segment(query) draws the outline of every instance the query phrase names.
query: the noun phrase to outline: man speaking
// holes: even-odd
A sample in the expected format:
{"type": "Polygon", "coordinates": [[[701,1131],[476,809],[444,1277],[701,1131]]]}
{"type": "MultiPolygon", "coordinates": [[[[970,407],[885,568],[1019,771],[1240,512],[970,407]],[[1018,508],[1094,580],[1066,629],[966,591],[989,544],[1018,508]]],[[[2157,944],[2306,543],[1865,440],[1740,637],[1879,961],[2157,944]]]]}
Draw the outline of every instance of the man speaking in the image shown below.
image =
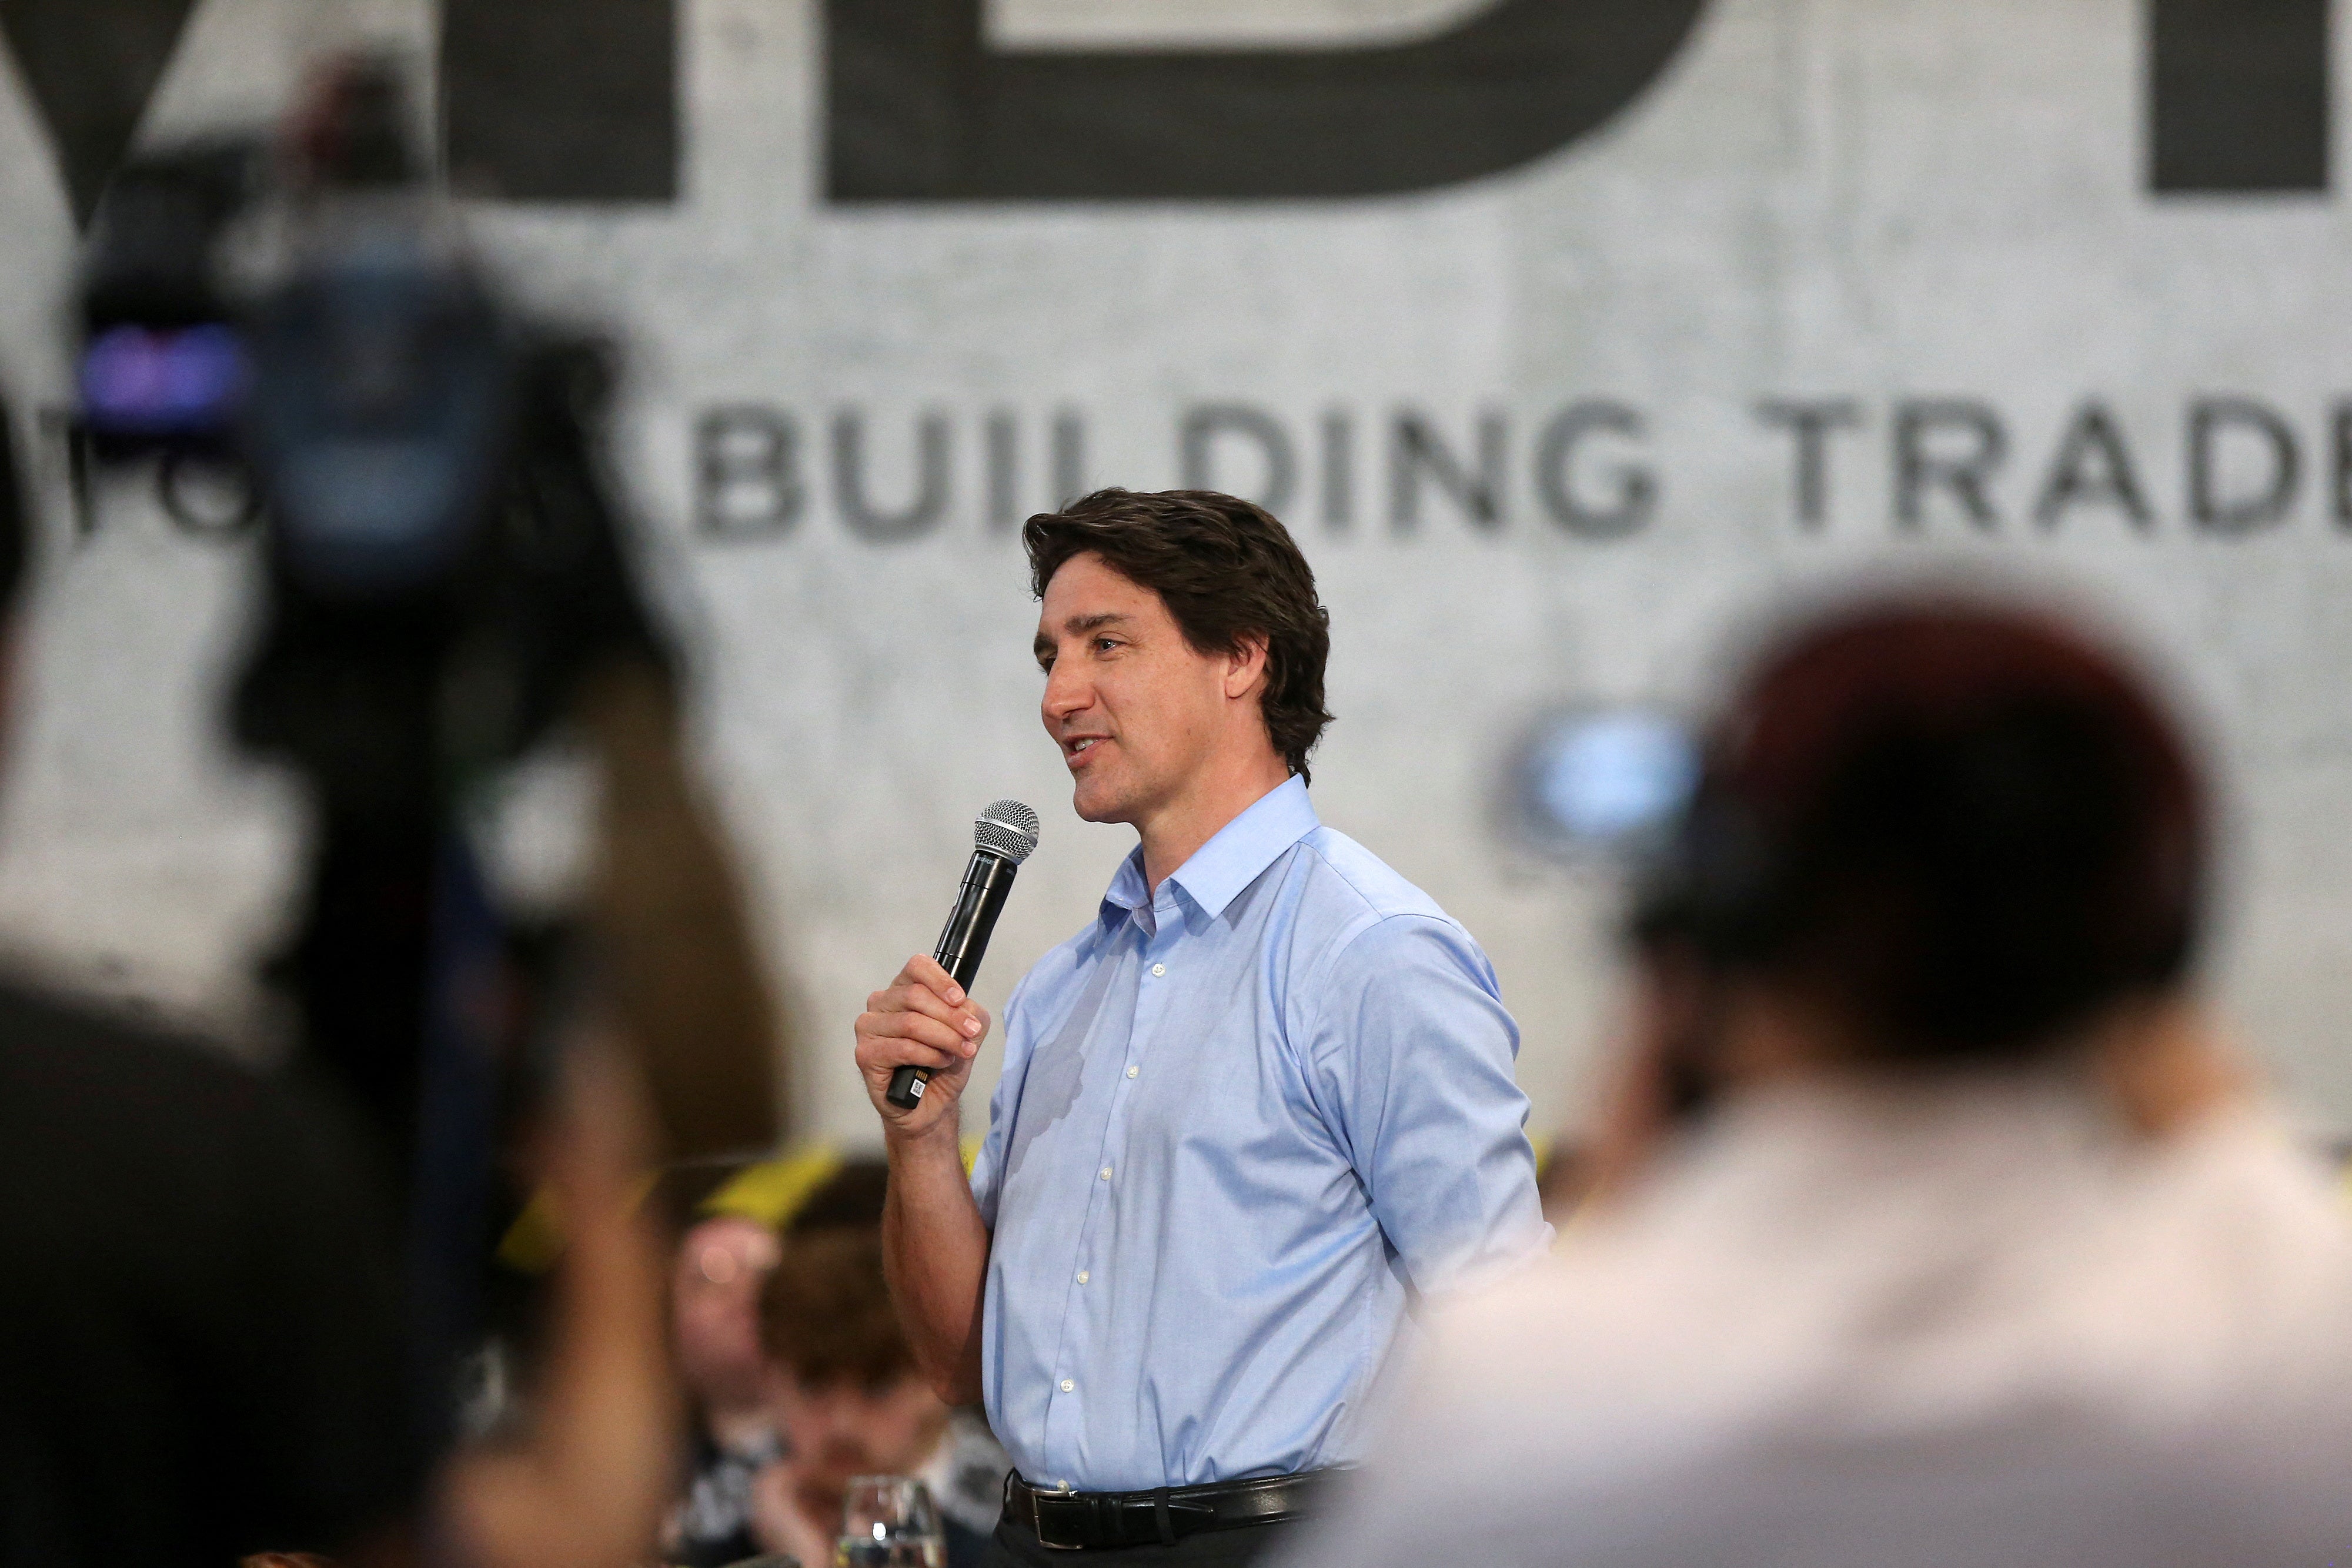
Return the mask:
{"type": "Polygon", "coordinates": [[[1004,1069],[970,1182],[960,1161],[957,1103],[990,1019],[930,958],[915,956],[856,1021],[857,1061],[884,1124],[891,1173],[885,1243],[896,1301],[926,1374],[950,1403],[980,1399],[1016,1465],[991,1564],[1069,1563],[1069,1548],[1171,1563],[1248,1563],[1309,1506],[1315,1475],[1361,1457],[1368,1396],[1411,1298],[1504,1270],[1548,1247],[1513,1064],[1518,1037],[1485,956],[1462,927],[1369,851],[1319,823],[1307,796],[1307,758],[1329,716],[1322,707],[1329,625],[1306,560],[1279,522],[1254,505],[1215,493],[1103,491],[1028,522],[1023,535],[1042,612],[1034,649],[1045,679],[1041,716],[1070,770],[1080,818],[1132,824],[1141,841],[1114,875],[1096,919],[1034,967],[1007,1003],[1004,1069]],[[912,1111],[885,1099],[892,1071],[908,1063],[936,1073],[912,1111]]]}

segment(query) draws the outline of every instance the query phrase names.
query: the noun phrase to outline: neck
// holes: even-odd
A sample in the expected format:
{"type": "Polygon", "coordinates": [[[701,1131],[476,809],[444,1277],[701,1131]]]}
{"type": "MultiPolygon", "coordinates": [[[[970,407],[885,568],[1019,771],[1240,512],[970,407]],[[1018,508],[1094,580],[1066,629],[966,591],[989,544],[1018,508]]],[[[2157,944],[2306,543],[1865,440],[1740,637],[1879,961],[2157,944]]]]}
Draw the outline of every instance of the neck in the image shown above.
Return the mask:
{"type": "Polygon", "coordinates": [[[2220,1109],[2253,1098],[2250,1071],[2190,998],[2169,995],[2138,999],[2113,1009],[2090,1032],[2091,1057],[2100,1082],[2128,1124],[2147,1137],[2160,1138],[2175,1134],[2220,1109]]]}
{"type": "MultiPolygon", "coordinates": [[[[2091,1079],[2127,1126],[2144,1136],[2159,1139],[2175,1134],[2220,1109],[2250,1097],[2249,1072],[2190,997],[2166,993],[2113,1001],[2066,1041],[2054,1042],[2042,1060],[2087,1063],[2091,1079]]],[[[1868,1071],[1876,1060],[1850,1030],[1819,1011],[1767,1001],[1748,1008],[1728,1034],[1726,1067],[1732,1086],[1868,1071]]]]}
{"type": "Polygon", "coordinates": [[[1181,796],[1136,823],[1142,843],[1147,887],[1154,895],[1163,880],[1181,866],[1219,831],[1291,777],[1287,765],[1268,747],[1260,747],[1221,767],[1207,768],[1181,796]]]}

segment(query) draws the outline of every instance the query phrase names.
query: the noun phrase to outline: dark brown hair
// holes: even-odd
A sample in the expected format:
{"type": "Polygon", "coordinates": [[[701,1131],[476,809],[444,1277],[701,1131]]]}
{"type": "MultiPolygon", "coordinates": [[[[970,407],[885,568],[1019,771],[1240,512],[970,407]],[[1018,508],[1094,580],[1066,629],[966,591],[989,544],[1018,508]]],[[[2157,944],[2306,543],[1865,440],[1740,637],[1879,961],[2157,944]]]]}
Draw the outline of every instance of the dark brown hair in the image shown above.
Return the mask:
{"type": "Polygon", "coordinates": [[[765,1281],[760,1307],[762,1346],[804,1385],[820,1388],[846,1382],[878,1390],[918,1370],[916,1361],[896,1315],[884,1272],[880,1219],[886,1175],[879,1162],[853,1161],[813,1194],[785,1230],[780,1263],[765,1281]]]}
{"type": "Polygon", "coordinates": [[[2203,791],[2187,747],[2155,696],[2122,660],[2053,617],[1958,599],[1901,598],[1855,603],[1800,628],[1766,653],[1711,735],[1706,771],[1666,880],[1636,930],[1653,941],[1681,941],[1718,968],[1742,968],[1801,988],[1860,1024],[1880,1056],[1921,1061],[2011,1060],[2037,1054],[2105,1004],[2179,983],[2193,958],[2202,918],[2207,832],[2203,791]]]}
{"type": "Polygon", "coordinates": [[[1159,595],[1192,648],[1202,655],[1235,653],[1249,639],[1263,639],[1267,652],[1261,709],[1271,743],[1293,772],[1312,782],[1307,761],[1331,716],[1324,708],[1324,676],[1329,648],[1328,612],[1318,599],[1312,570],[1281,522],[1246,500],[1212,491],[1134,492],[1110,487],[1082,497],[1058,512],[1034,515],[1023,528],[1034,595],[1041,599],[1056,570],[1076,556],[1093,553],[1119,574],[1159,595]]]}

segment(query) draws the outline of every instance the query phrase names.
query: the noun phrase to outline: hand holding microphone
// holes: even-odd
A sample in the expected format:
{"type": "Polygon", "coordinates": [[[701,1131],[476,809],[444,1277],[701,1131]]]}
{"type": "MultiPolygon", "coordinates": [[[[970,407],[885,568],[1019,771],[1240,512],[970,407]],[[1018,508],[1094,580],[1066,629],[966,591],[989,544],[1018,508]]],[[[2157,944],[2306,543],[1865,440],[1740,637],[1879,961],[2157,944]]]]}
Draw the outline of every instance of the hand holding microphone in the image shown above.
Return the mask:
{"type": "Polygon", "coordinates": [[[960,1092],[990,1020],[967,995],[1018,867],[1038,843],[1039,819],[1025,803],[1006,800],[991,803],[975,824],[975,848],[933,956],[911,958],[888,988],[869,997],[866,1012],[856,1021],[857,1060],[878,1110],[892,1123],[929,1125],[952,1112],[920,1115],[929,1085],[938,1073],[945,1093],[931,1098],[950,1107],[960,1092]]]}

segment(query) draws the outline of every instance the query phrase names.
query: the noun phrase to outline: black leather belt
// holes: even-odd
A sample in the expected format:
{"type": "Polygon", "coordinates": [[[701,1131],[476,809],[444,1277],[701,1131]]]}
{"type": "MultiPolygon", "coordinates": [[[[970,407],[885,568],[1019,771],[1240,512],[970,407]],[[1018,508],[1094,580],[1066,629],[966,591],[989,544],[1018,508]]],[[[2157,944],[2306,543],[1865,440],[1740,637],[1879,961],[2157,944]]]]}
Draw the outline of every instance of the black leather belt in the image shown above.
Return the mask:
{"type": "Polygon", "coordinates": [[[1284,1521],[1305,1516],[1312,1492],[1329,1470],[1129,1492],[1083,1492],[1034,1488],[1015,1472],[1007,1476],[1004,1502],[1007,1518],[1034,1531],[1043,1545],[1058,1551],[1167,1544],[1191,1534],[1284,1521]]]}

